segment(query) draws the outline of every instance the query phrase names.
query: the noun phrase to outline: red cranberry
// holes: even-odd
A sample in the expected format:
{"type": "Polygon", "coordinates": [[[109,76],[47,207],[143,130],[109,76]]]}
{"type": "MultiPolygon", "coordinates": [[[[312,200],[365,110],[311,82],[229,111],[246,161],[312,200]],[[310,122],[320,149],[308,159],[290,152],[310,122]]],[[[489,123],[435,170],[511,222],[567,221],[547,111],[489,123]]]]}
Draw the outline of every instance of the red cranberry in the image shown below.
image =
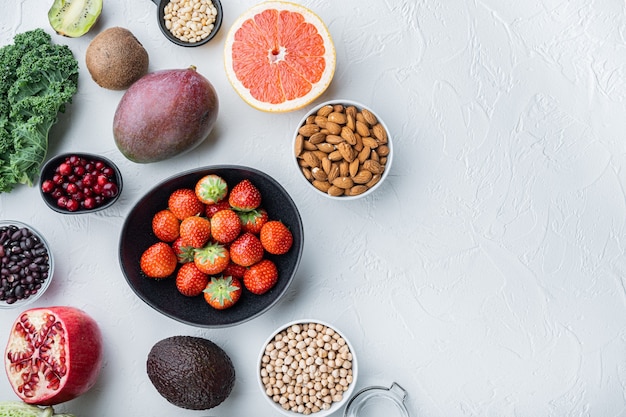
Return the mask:
{"type": "Polygon", "coordinates": [[[67,205],[68,198],[64,195],[61,195],[57,200],[57,206],[65,209],[67,205]]]}
{"type": "Polygon", "coordinates": [[[105,197],[110,198],[116,196],[118,192],[118,188],[114,183],[110,182],[107,183],[102,186],[102,195],[105,197]]]}
{"type": "Polygon", "coordinates": [[[67,163],[63,163],[59,165],[58,169],[58,173],[63,176],[66,176],[71,174],[72,170],[71,165],[67,163]]]}
{"type": "Polygon", "coordinates": [[[51,180],[45,180],[42,184],[42,191],[45,193],[51,193],[54,189],[56,187],[55,183],[51,180]]]}
{"type": "Polygon", "coordinates": [[[80,203],[75,199],[68,199],[66,204],[66,208],[70,211],[75,211],[79,209],[80,207],[80,203]]]}

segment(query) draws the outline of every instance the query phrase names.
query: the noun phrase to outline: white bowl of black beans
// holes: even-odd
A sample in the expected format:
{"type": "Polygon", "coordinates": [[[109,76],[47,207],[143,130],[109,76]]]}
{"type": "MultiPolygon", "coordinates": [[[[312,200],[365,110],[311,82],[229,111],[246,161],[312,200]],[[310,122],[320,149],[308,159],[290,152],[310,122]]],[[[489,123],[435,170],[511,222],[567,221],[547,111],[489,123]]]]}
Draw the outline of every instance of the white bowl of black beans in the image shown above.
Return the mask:
{"type": "Polygon", "coordinates": [[[0,308],[11,308],[22,307],[33,302],[43,294],[50,284],[54,269],[54,262],[50,246],[41,233],[31,226],[16,220],[1,220],[0,225],[0,308]]]}

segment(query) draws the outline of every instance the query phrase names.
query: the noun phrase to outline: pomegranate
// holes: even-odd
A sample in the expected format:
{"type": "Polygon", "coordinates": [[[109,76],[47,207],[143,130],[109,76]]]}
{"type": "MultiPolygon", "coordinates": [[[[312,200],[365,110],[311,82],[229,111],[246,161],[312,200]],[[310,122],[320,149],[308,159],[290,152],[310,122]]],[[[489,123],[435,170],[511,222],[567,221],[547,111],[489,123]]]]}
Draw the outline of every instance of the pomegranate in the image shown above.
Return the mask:
{"type": "Polygon", "coordinates": [[[102,365],[102,339],[100,330],[96,322],[82,310],[67,305],[43,308],[32,308],[21,313],[12,326],[5,352],[5,368],[10,383],[16,394],[26,403],[41,405],[54,405],[71,400],[86,392],[95,384],[102,365]]]}

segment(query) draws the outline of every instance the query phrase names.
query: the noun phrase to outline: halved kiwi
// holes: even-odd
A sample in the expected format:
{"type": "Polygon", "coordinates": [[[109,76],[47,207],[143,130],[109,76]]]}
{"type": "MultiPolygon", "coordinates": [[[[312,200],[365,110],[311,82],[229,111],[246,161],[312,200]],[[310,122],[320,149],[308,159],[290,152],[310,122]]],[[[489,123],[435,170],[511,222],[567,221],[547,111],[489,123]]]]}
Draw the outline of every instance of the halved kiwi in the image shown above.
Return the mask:
{"type": "Polygon", "coordinates": [[[103,4],[102,0],[55,0],[48,12],[48,19],[53,29],[60,35],[70,37],[79,37],[87,33],[92,26],[96,23],[101,13],[103,4]]]}

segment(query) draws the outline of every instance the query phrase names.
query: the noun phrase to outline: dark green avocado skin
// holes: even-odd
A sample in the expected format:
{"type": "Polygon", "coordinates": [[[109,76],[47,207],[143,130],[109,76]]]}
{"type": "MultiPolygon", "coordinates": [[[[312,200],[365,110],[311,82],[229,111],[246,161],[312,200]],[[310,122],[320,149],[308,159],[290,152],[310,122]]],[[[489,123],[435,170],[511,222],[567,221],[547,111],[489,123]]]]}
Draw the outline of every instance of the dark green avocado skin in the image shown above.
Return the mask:
{"type": "Polygon", "coordinates": [[[193,410],[205,410],[215,407],[220,404],[230,395],[235,383],[235,370],[231,360],[224,350],[210,340],[198,337],[188,336],[172,336],[156,343],[149,352],[146,365],[148,377],[156,389],[167,401],[181,408],[193,410]]]}

